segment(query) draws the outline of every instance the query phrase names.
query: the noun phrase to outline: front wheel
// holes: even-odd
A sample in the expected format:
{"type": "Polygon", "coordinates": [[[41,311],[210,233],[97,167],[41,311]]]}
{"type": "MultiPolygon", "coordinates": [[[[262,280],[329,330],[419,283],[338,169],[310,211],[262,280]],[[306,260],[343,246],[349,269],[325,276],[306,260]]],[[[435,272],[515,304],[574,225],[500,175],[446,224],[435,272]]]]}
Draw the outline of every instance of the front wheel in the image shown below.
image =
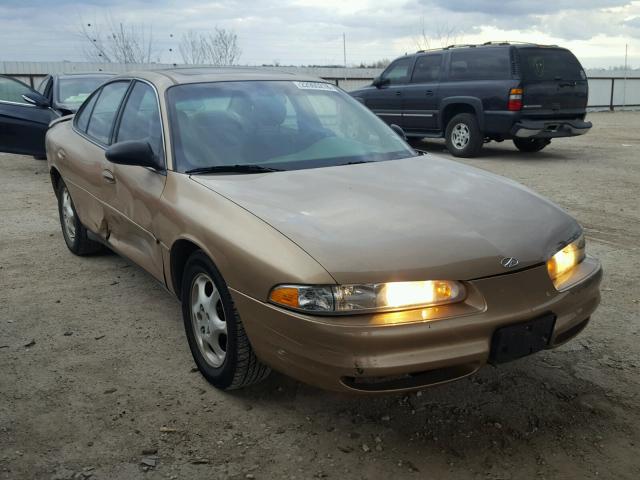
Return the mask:
{"type": "Polygon", "coordinates": [[[514,144],[520,151],[525,152],[537,152],[543,149],[550,143],[550,139],[520,138],[514,138],[513,140],[514,144]]]}
{"type": "Polygon", "coordinates": [[[245,332],[243,324],[233,302],[232,298],[222,277],[210,259],[202,251],[196,251],[187,261],[182,286],[182,311],[186,335],[192,355],[199,370],[206,380],[219,389],[226,390],[236,389],[259,382],[269,375],[270,369],[257,358],[245,332]]]}
{"type": "Polygon", "coordinates": [[[447,148],[451,154],[457,157],[469,158],[477,155],[482,147],[484,140],[484,136],[480,129],[475,115],[468,113],[463,113],[454,116],[447,125],[445,136],[447,148]]]}

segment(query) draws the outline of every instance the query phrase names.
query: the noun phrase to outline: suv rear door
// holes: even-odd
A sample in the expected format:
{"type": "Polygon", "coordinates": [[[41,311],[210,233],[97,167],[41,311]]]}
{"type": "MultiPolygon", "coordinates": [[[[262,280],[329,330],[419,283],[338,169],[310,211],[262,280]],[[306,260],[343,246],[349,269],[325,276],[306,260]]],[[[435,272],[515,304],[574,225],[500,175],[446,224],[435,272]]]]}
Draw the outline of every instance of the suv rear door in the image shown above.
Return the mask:
{"type": "Polygon", "coordinates": [[[588,97],[588,84],[585,72],[577,59],[569,50],[555,47],[524,47],[518,49],[520,73],[522,79],[523,97],[523,112],[525,116],[552,118],[557,117],[577,117],[585,114],[588,97]]]}
{"type": "Polygon", "coordinates": [[[403,93],[403,127],[407,133],[416,132],[423,132],[437,129],[439,105],[439,86],[444,54],[440,53],[418,55],[411,79],[403,93]]]}

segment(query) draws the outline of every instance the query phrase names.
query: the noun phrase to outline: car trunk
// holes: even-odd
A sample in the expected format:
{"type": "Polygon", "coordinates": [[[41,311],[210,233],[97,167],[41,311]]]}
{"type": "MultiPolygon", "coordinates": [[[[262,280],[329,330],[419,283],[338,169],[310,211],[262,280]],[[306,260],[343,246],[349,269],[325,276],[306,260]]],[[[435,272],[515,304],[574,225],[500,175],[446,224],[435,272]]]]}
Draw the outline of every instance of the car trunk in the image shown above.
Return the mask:
{"type": "Polygon", "coordinates": [[[583,118],[586,112],[588,96],[588,83],[583,69],[576,57],[568,50],[560,48],[532,48],[519,48],[520,68],[523,92],[523,116],[533,119],[583,118]]]}

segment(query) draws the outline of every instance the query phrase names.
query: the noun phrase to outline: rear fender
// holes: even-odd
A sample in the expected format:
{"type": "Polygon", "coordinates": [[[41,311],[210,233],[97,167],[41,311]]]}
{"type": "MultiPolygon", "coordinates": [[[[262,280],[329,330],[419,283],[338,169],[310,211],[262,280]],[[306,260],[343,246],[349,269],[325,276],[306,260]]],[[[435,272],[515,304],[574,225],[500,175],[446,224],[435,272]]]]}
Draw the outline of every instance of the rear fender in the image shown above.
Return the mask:
{"type": "Polygon", "coordinates": [[[440,104],[440,120],[442,124],[440,126],[443,131],[446,129],[446,123],[452,117],[443,115],[448,106],[456,104],[470,106],[475,113],[480,130],[484,132],[484,119],[482,102],[478,98],[466,96],[456,96],[454,97],[448,97],[442,100],[440,104]]]}

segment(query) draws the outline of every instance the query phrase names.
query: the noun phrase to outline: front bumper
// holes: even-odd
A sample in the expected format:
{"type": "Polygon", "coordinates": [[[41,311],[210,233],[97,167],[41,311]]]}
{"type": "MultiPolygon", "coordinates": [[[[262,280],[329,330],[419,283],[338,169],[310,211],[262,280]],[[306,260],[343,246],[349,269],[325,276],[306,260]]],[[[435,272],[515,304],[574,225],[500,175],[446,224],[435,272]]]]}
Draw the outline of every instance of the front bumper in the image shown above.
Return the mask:
{"type": "Polygon", "coordinates": [[[522,138],[552,138],[576,136],[585,134],[592,128],[592,123],[580,119],[568,120],[547,120],[541,121],[520,119],[512,128],[510,133],[513,137],[522,138]]]}
{"type": "Polygon", "coordinates": [[[445,309],[438,312],[446,317],[429,321],[430,313],[423,309],[406,312],[369,315],[320,317],[291,312],[256,300],[236,291],[231,292],[254,350],[260,359],[275,369],[301,381],[331,390],[369,392],[410,390],[453,380],[472,374],[489,360],[493,332],[499,327],[525,321],[550,312],[556,316],[555,326],[549,346],[554,347],[572,338],[583,328],[600,301],[599,286],[603,272],[598,261],[588,257],[583,263],[588,270],[584,280],[563,292],[556,291],[543,265],[513,273],[480,279],[469,282],[471,288],[481,292],[485,300],[482,306],[462,315],[448,316],[445,309]]]}

